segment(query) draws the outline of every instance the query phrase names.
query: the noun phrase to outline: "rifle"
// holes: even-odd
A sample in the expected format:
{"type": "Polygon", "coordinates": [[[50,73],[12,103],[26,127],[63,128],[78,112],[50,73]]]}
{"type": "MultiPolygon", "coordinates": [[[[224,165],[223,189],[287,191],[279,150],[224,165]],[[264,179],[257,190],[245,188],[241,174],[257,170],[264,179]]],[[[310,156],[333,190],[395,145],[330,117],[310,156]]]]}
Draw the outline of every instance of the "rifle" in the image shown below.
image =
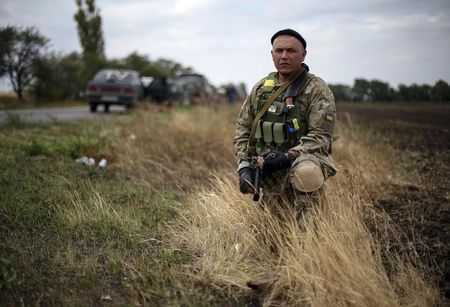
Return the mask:
{"type": "MultiPolygon", "coordinates": [[[[263,174],[261,169],[259,166],[258,161],[258,157],[253,157],[252,160],[251,167],[253,168],[254,172],[254,182],[252,185],[253,189],[254,187],[253,201],[258,201],[260,197],[261,183],[262,174],[263,174]]],[[[277,156],[277,151],[275,147],[272,147],[272,148],[261,155],[262,156],[264,157],[265,161],[271,161],[271,160],[276,158],[277,156]]]]}
{"type": "Polygon", "coordinates": [[[261,183],[261,170],[258,164],[256,156],[252,161],[252,167],[254,170],[254,182],[253,186],[254,188],[253,201],[258,201],[260,197],[261,183]]]}

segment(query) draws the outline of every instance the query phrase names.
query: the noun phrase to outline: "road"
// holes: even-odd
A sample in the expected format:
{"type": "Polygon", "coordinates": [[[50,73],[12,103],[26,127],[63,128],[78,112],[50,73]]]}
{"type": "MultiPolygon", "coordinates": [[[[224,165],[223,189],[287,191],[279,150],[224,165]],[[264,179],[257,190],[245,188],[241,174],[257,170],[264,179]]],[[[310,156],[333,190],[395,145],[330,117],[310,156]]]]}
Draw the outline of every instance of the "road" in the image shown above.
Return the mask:
{"type": "MultiPolygon", "coordinates": [[[[4,124],[8,122],[19,121],[29,123],[42,123],[65,122],[75,121],[81,119],[88,119],[101,118],[109,114],[103,112],[102,108],[96,113],[91,113],[88,106],[76,106],[74,107],[63,107],[41,108],[22,109],[12,110],[0,111],[0,124],[4,124]]],[[[111,113],[116,114],[125,114],[125,108],[118,106],[111,106],[110,109],[111,113]]]]}

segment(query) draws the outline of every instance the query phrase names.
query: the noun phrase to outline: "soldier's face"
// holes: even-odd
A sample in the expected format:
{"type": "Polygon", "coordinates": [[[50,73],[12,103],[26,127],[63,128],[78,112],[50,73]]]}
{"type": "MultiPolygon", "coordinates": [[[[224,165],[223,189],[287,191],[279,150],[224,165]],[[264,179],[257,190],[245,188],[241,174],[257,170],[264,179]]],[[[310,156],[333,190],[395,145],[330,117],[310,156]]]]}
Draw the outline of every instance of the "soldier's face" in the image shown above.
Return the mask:
{"type": "Polygon", "coordinates": [[[301,43],[295,38],[291,36],[285,35],[280,35],[273,41],[272,58],[275,66],[278,72],[283,76],[291,76],[297,74],[301,69],[301,64],[304,60],[306,55],[306,51],[301,43]]]}

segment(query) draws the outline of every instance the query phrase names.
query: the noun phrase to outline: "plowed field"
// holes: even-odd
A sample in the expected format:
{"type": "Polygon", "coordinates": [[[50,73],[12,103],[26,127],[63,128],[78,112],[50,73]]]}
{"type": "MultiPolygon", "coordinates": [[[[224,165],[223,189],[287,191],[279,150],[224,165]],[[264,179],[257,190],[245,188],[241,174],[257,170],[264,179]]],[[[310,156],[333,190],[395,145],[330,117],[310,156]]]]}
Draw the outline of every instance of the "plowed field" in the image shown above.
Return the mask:
{"type": "Polygon", "coordinates": [[[409,174],[408,182],[412,184],[400,185],[391,184],[383,195],[376,198],[376,206],[381,210],[385,210],[390,216],[406,233],[410,241],[414,243],[420,258],[430,269],[430,279],[438,283],[443,297],[449,302],[450,298],[450,177],[450,105],[393,105],[357,103],[338,103],[337,107],[339,116],[349,113],[352,120],[357,124],[374,129],[382,138],[396,149],[399,155],[398,162],[409,174]]]}

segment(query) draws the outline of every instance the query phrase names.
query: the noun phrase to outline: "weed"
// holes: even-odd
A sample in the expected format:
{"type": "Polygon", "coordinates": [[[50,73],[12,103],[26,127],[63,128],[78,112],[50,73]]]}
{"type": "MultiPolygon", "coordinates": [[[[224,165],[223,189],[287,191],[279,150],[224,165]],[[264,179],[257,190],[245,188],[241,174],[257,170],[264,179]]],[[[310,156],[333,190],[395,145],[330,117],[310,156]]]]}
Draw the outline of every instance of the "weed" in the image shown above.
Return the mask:
{"type": "Polygon", "coordinates": [[[85,137],[79,136],[74,136],[58,139],[49,138],[45,139],[31,139],[30,141],[24,142],[23,149],[27,155],[32,156],[36,156],[41,155],[50,157],[55,156],[62,156],[72,158],[80,157],[81,155],[85,155],[90,152],[98,151],[100,146],[98,142],[92,141],[87,141],[85,137]]]}
{"type": "Polygon", "coordinates": [[[51,155],[51,151],[48,145],[41,141],[35,140],[37,139],[32,139],[31,141],[24,144],[23,147],[24,150],[27,155],[32,156],[45,155],[43,156],[51,155]]]}
{"type": "Polygon", "coordinates": [[[168,266],[179,265],[186,262],[187,257],[186,256],[181,250],[162,249],[158,251],[158,255],[157,255],[159,259],[163,264],[168,266]]]}

